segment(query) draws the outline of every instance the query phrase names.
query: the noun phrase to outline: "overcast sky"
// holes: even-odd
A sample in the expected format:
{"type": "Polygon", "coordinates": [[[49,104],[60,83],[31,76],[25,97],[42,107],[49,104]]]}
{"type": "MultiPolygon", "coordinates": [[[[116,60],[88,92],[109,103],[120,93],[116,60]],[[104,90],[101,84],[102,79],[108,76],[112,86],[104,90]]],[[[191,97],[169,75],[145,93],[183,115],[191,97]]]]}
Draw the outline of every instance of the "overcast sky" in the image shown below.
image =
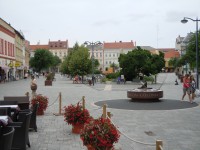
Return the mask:
{"type": "Polygon", "coordinates": [[[97,41],[106,42],[122,41],[127,42],[133,40],[137,45],[144,46],[151,46],[155,48],[175,48],[175,39],[179,36],[185,36],[189,32],[194,32],[196,29],[196,23],[191,21],[186,24],[182,24],[180,21],[185,17],[189,17],[193,19],[200,18],[200,0],[0,0],[0,17],[7,22],[17,30],[22,31],[26,39],[30,41],[31,44],[37,44],[38,40],[42,44],[47,44],[49,40],[53,41],[62,40],[68,40],[71,48],[77,41],[80,45],[86,41],[95,42],[97,41]]]}

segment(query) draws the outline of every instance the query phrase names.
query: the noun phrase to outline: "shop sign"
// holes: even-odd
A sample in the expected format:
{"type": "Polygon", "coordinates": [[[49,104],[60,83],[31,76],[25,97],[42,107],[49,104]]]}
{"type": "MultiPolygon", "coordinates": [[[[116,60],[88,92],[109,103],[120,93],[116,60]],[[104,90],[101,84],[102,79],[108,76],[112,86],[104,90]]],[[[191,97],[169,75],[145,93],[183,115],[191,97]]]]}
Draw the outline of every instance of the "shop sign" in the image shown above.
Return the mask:
{"type": "Polygon", "coordinates": [[[15,67],[20,67],[21,65],[21,63],[19,62],[15,62],[15,67]]]}

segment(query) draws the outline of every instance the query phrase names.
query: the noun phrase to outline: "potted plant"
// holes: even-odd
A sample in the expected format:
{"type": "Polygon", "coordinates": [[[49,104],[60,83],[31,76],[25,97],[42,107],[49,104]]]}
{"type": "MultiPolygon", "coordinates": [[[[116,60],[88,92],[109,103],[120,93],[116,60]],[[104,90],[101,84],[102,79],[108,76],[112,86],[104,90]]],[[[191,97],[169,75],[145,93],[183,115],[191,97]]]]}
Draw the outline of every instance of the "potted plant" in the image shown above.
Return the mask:
{"type": "Polygon", "coordinates": [[[45,111],[48,105],[48,98],[45,96],[40,95],[36,95],[31,101],[31,105],[33,106],[34,104],[39,103],[39,106],[37,111],[37,115],[44,115],[44,111],[45,111]]]}
{"type": "Polygon", "coordinates": [[[93,150],[109,150],[113,149],[114,145],[113,144],[118,142],[120,135],[116,127],[111,123],[110,119],[99,118],[99,119],[94,120],[84,126],[84,128],[81,133],[80,136],[83,142],[83,145],[87,146],[88,149],[93,150]]]}
{"type": "Polygon", "coordinates": [[[68,106],[64,106],[64,112],[65,110],[64,116],[65,120],[63,121],[65,121],[70,125],[72,125],[72,132],[74,133],[78,133],[76,134],[80,133],[80,132],[83,128],[84,124],[88,123],[90,121],[91,117],[88,110],[87,109],[83,109],[83,106],[79,103],[75,104],[77,105],[72,105],[72,104],[68,106]]]}
{"type": "Polygon", "coordinates": [[[54,78],[54,74],[53,73],[49,73],[46,75],[45,86],[52,86],[52,82],[54,78]]]}

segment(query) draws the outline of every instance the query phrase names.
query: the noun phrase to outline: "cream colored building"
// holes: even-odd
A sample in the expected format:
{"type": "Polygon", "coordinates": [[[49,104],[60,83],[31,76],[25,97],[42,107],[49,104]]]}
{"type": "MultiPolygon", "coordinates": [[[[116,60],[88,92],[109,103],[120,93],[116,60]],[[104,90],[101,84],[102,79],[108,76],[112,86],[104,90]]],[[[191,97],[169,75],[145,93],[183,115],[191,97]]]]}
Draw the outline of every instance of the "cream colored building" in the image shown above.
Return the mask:
{"type": "Polygon", "coordinates": [[[15,57],[15,66],[14,64],[15,70],[15,75],[17,80],[20,79],[24,78],[24,73],[25,75],[24,71],[25,63],[24,65],[25,55],[25,39],[22,33],[17,31],[16,29],[15,32],[15,52],[16,50],[15,57]]]}
{"type": "Polygon", "coordinates": [[[68,54],[68,40],[64,41],[59,41],[61,40],[55,41],[50,41],[50,39],[48,44],[49,48],[49,51],[52,52],[52,53],[54,56],[58,56],[61,60],[63,63],[64,57],[66,57],[68,54]]]}

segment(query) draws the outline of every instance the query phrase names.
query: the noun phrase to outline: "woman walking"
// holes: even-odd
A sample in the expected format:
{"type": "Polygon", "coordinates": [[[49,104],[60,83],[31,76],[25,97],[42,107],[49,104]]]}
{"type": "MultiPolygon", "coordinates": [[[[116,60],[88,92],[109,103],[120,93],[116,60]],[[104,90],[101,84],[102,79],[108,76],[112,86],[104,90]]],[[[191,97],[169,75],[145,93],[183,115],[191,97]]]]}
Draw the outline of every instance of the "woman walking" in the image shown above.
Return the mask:
{"type": "Polygon", "coordinates": [[[190,89],[192,102],[193,102],[195,97],[196,83],[193,75],[190,75],[190,85],[191,83],[190,89]]]}
{"type": "Polygon", "coordinates": [[[190,83],[191,83],[189,74],[185,74],[185,77],[183,79],[183,92],[182,101],[183,101],[186,94],[187,92],[189,99],[190,103],[192,103],[192,99],[190,94],[191,92],[191,87],[190,89],[191,85],[190,83]]]}

